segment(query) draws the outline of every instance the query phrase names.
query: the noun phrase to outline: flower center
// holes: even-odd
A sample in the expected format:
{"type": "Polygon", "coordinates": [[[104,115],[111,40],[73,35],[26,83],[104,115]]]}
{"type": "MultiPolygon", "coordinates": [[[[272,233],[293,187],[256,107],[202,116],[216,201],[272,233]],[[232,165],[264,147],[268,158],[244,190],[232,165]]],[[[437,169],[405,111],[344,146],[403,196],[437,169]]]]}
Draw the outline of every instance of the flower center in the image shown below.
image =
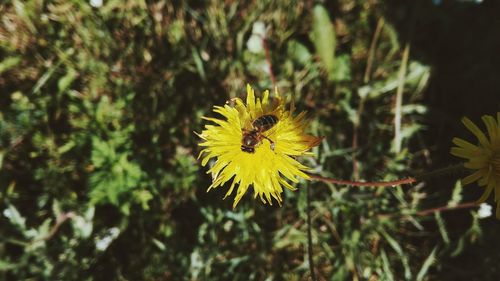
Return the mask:
{"type": "Polygon", "coordinates": [[[500,177],[500,151],[495,151],[489,161],[490,167],[493,173],[498,177],[500,177]]]}

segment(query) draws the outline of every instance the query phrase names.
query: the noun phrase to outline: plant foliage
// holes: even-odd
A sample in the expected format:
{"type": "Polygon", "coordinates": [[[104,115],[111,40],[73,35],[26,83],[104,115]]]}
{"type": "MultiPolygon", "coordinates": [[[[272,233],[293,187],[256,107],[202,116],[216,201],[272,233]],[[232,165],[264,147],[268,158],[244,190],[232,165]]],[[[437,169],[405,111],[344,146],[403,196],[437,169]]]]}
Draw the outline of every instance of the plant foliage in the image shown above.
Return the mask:
{"type": "Polygon", "coordinates": [[[320,277],[329,280],[427,280],[441,269],[435,259],[458,254],[481,234],[478,219],[468,216],[470,229],[448,234],[444,216],[418,216],[418,210],[448,201],[454,183],[449,181],[448,192],[435,192],[424,185],[388,189],[350,188],[314,182],[300,182],[298,192],[285,191],[283,208],[266,206],[246,195],[236,210],[231,210],[231,200],[222,201],[224,190],[206,194],[211,178],[199,168],[197,139],[192,132],[202,130],[201,116],[210,115],[211,106],[243,94],[247,81],[259,91],[275,87],[295,100],[298,109],[310,111],[313,134],[327,137],[308,164],[324,175],[340,178],[390,180],[425,170],[429,148],[421,141],[425,133],[423,121],[428,108],[421,101],[432,69],[415,59],[404,60],[401,37],[384,14],[385,1],[346,0],[314,5],[312,1],[102,1],[66,1],[14,0],[0,2],[0,261],[0,280],[306,280],[309,274],[306,252],[306,188],[312,188],[312,220],[315,266],[320,277]],[[401,151],[394,149],[394,104],[398,86],[402,87],[401,151]],[[403,64],[408,68],[404,81],[398,74],[403,64]]]}

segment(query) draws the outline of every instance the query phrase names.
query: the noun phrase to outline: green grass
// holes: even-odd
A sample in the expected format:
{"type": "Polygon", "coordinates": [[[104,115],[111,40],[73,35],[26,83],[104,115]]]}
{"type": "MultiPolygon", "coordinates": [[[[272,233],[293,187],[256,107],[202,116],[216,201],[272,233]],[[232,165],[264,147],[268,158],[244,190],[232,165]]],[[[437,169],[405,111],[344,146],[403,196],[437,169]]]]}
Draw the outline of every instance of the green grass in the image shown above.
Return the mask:
{"type": "Polygon", "coordinates": [[[243,97],[246,83],[252,84],[258,92],[277,86],[281,93],[293,97],[299,110],[308,110],[313,134],[326,136],[313,158],[303,160],[326,176],[349,179],[391,180],[428,170],[429,150],[449,151],[448,146],[428,148],[423,140],[428,137],[424,122],[428,108],[422,101],[432,68],[411,57],[405,61],[401,36],[389,20],[384,20],[385,1],[340,1],[336,4],[317,5],[300,1],[145,1],[106,1],[102,7],[94,8],[85,1],[7,1],[0,3],[0,211],[0,280],[306,280],[310,274],[307,259],[306,188],[312,188],[312,228],[315,266],[320,280],[431,280],[444,273],[438,259],[458,256],[482,234],[475,211],[462,215],[466,222],[453,233],[448,233],[446,216],[416,216],[421,209],[445,205],[451,197],[456,178],[448,179],[446,186],[418,185],[386,189],[350,188],[315,182],[300,182],[298,192],[285,191],[283,207],[263,205],[248,193],[233,211],[231,198],[223,201],[224,188],[205,193],[211,179],[197,161],[199,139],[192,133],[203,128],[202,116],[212,116],[211,107],[234,97],[243,97]],[[400,144],[394,143],[395,100],[399,85],[402,94],[400,144]],[[265,44],[255,38],[260,23],[265,26],[265,44]],[[398,74],[403,64],[408,69],[404,82],[398,74]],[[71,211],[74,216],[57,223],[71,211]]]}

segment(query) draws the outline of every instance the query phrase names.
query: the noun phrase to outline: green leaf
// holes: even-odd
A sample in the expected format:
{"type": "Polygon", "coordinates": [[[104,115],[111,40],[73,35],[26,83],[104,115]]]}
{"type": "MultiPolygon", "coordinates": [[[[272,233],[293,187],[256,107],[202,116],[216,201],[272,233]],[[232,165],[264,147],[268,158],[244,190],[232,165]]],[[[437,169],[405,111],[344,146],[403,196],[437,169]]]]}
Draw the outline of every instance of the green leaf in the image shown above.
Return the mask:
{"type": "Polygon", "coordinates": [[[9,204],[7,209],[3,210],[3,215],[8,218],[11,223],[16,226],[17,226],[22,230],[26,230],[26,224],[25,226],[26,218],[22,217],[21,215],[15,207],[15,206],[9,204]]]}
{"type": "Polygon", "coordinates": [[[10,57],[5,59],[1,62],[0,63],[0,74],[6,71],[7,71],[13,67],[17,66],[21,61],[21,57],[10,57]]]}
{"type": "Polygon", "coordinates": [[[2,260],[0,260],[0,272],[3,272],[15,269],[18,265],[16,263],[12,263],[2,260]]]}
{"type": "Polygon", "coordinates": [[[396,239],[395,239],[389,235],[390,234],[385,231],[381,231],[381,233],[394,251],[400,256],[402,264],[404,268],[404,275],[407,280],[410,280],[412,276],[411,271],[409,267],[409,263],[407,254],[403,251],[403,249],[396,239]]]}
{"type": "Polygon", "coordinates": [[[443,239],[443,240],[446,244],[450,244],[451,241],[450,240],[448,233],[446,229],[445,222],[440,213],[441,212],[435,212],[434,215],[435,218],[438,226],[438,228],[443,239]]]}
{"type": "Polygon", "coordinates": [[[56,198],[53,202],[52,207],[52,211],[55,217],[56,217],[60,216],[63,212],[60,205],[59,201],[56,198]]]}
{"type": "Polygon", "coordinates": [[[192,48],[192,56],[198,73],[203,81],[207,80],[206,79],[206,76],[203,64],[203,62],[197,49],[196,48],[192,48]]]}
{"type": "Polygon", "coordinates": [[[92,145],[93,147],[91,157],[92,164],[97,168],[99,168],[105,165],[106,163],[115,161],[114,157],[113,148],[106,142],[94,136],[93,138],[92,136],[92,145]]]}
{"type": "Polygon", "coordinates": [[[166,248],[165,244],[157,239],[153,238],[152,241],[155,246],[161,251],[165,251],[167,247],[166,248]]]}
{"type": "Polygon", "coordinates": [[[351,57],[348,55],[343,54],[335,58],[335,67],[333,70],[333,80],[338,81],[346,81],[351,80],[351,57]]]}
{"type": "Polygon", "coordinates": [[[68,88],[78,75],[78,73],[73,69],[69,69],[66,75],[61,78],[58,82],[58,86],[59,92],[63,92],[68,89],[68,88]]]}
{"type": "Polygon", "coordinates": [[[391,264],[389,260],[385,251],[385,250],[381,249],[382,267],[384,274],[385,272],[385,276],[383,276],[385,280],[392,281],[394,280],[394,276],[391,270],[391,264]]]}
{"type": "Polygon", "coordinates": [[[294,40],[291,40],[288,44],[287,51],[289,56],[297,62],[302,65],[306,65],[310,62],[311,58],[311,55],[307,47],[300,43],[294,40]]]}
{"type": "Polygon", "coordinates": [[[426,259],[420,270],[417,275],[416,281],[422,281],[426,275],[431,265],[436,261],[436,257],[437,245],[426,259]]]}
{"type": "Polygon", "coordinates": [[[448,202],[447,206],[452,207],[456,206],[457,205],[461,202],[462,198],[462,185],[460,180],[457,180],[454,187],[452,195],[452,197],[448,202]]]}
{"type": "Polygon", "coordinates": [[[36,29],[30,17],[31,11],[30,12],[31,5],[28,5],[31,3],[26,3],[26,4],[20,1],[16,0],[14,0],[13,3],[15,10],[20,19],[22,19],[31,32],[36,32],[36,29]]]}
{"type": "Polygon", "coordinates": [[[323,66],[327,72],[330,80],[335,80],[335,58],[336,40],[336,36],[335,31],[327,11],[322,5],[316,5],[313,10],[313,17],[311,38],[313,42],[316,49],[317,54],[323,66]]]}
{"type": "Polygon", "coordinates": [[[52,220],[53,219],[49,218],[45,220],[44,221],[38,228],[36,232],[36,236],[32,238],[34,238],[36,240],[43,240],[43,238],[48,237],[49,234],[51,229],[52,220]]]}
{"type": "Polygon", "coordinates": [[[134,196],[137,202],[141,205],[144,210],[148,210],[149,208],[148,203],[152,198],[153,200],[153,196],[149,191],[145,190],[138,190],[134,192],[134,196]]]}
{"type": "Polygon", "coordinates": [[[58,148],[58,152],[59,154],[63,154],[71,150],[76,144],[73,140],[71,140],[66,143],[58,148]]]}

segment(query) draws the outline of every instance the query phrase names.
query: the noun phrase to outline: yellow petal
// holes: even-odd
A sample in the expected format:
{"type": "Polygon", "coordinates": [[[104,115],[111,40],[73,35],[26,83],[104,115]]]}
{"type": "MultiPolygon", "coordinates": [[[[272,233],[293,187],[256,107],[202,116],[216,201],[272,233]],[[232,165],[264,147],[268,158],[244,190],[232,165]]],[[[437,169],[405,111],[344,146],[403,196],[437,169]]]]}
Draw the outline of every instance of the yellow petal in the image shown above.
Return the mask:
{"type": "Polygon", "coordinates": [[[465,116],[462,120],[463,124],[477,137],[480,143],[483,147],[489,147],[489,142],[484,134],[471,120],[466,117],[465,116]]]}
{"type": "Polygon", "coordinates": [[[487,167],[488,166],[487,159],[483,157],[477,157],[479,158],[474,158],[472,159],[468,162],[464,164],[464,167],[470,169],[482,169],[487,167]]]}
{"type": "Polygon", "coordinates": [[[469,142],[459,138],[453,138],[452,142],[457,145],[461,148],[469,150],[474,151],[478,150],[480,148],[478,146],[474,145],[469,142]]]}
{"type": "Polygon", "coordinates": [[[490,182],[487,186],[485,190],[482,195],[476,202],[481,203],[485,202],[486,200],[490,195],[495,185],[494,186],[494,182],[490,182]]]}
{"type": "Polygon", "coordinates": [[[256,118],[255,111],[255,97],[253,88],[248,84],[247,85],[247,92],[246,105],[248,109],[250,116],[251,119],[255,119],[256,118]]]}
{"type": "Polygon", "coordinates": [[[498,130],[498,126],[495,119],[492,116],[486,115],[482,117],[482,119],[486,126],[488,134],[490,138],[490,143],[494,144],[498,142],[498,137],[499,137],[497,132],[498,130]]]}
{"type": "Polygon", "coordinates": [[[283,99],[275,97],[271,102],[268,91],[264,91],[262,99],[256,98],[253,89],[247,84],[247,91],[246,104],[240,99],[233,99],[235,105],[214,106],[213,111],[220,114],[223,118],[203,117],[212,124],[205,125],[205,129],[198,135],[203,141],[198,145],[203,148],[199,155],[202,160],[202,165],[207,165],[212,158],[214,163],[207,172],[212,174],[212,183],[207,190],[231,183],[224,197],[225,198],[232,194],[234,189],[237,189],[233,205],[234,209],[251,186],[254,191],[254,198],[258,197],[262,202],[272,204],[275,200],[281,207],[283,187],[292,190],[296,189],[287,181],[298,182],[298,178],[308,178],[307,172],[311,169],[296,160],[295,156],[309,156],[313,155],[307,151],[312,147],[319,144],[322,138],[318,138],[304,134],[307,126],[303,113],[295,117],[285,108],[283,99]],[[244,129],[248,130],[251,123],[256,117],[266,114],[275,114],[279,120],[277,124],[263,134],[266,138],[256,145],[254,154],[241,151],[241,143],[244,129]],[[271,148],[271,143],[268,139],[275,143],[274,149],[271,148]]]}
{"type": "Polygon", "coordinates": [[[499,219],[500,219],[500,201],[497,202],[496,213],[496,218],[499,219]]]}
{"type": "Polygon", "coordinates": [[[478,184],[479,186],[483,186],[487,185],[491,183],[490,179],[491,175],[491,171],[488,171],[482,178],[478,180],[478,184]]]}
{"type": "Polygon", "coordinates": [[[450,152],[452,155],[463,158],[467,158],[469,159],[473,158],[477,155],[475,151],[472,151],[467,149],[455,147],[453,147],[450,152]]]}
{"type": "Polygon", "coordinates": [[[469,184],[480,179],[485,174],[480,170],[479,170],[468,176],[463,179],[462,180],[462,184],[465,185],[469,184]]]}

